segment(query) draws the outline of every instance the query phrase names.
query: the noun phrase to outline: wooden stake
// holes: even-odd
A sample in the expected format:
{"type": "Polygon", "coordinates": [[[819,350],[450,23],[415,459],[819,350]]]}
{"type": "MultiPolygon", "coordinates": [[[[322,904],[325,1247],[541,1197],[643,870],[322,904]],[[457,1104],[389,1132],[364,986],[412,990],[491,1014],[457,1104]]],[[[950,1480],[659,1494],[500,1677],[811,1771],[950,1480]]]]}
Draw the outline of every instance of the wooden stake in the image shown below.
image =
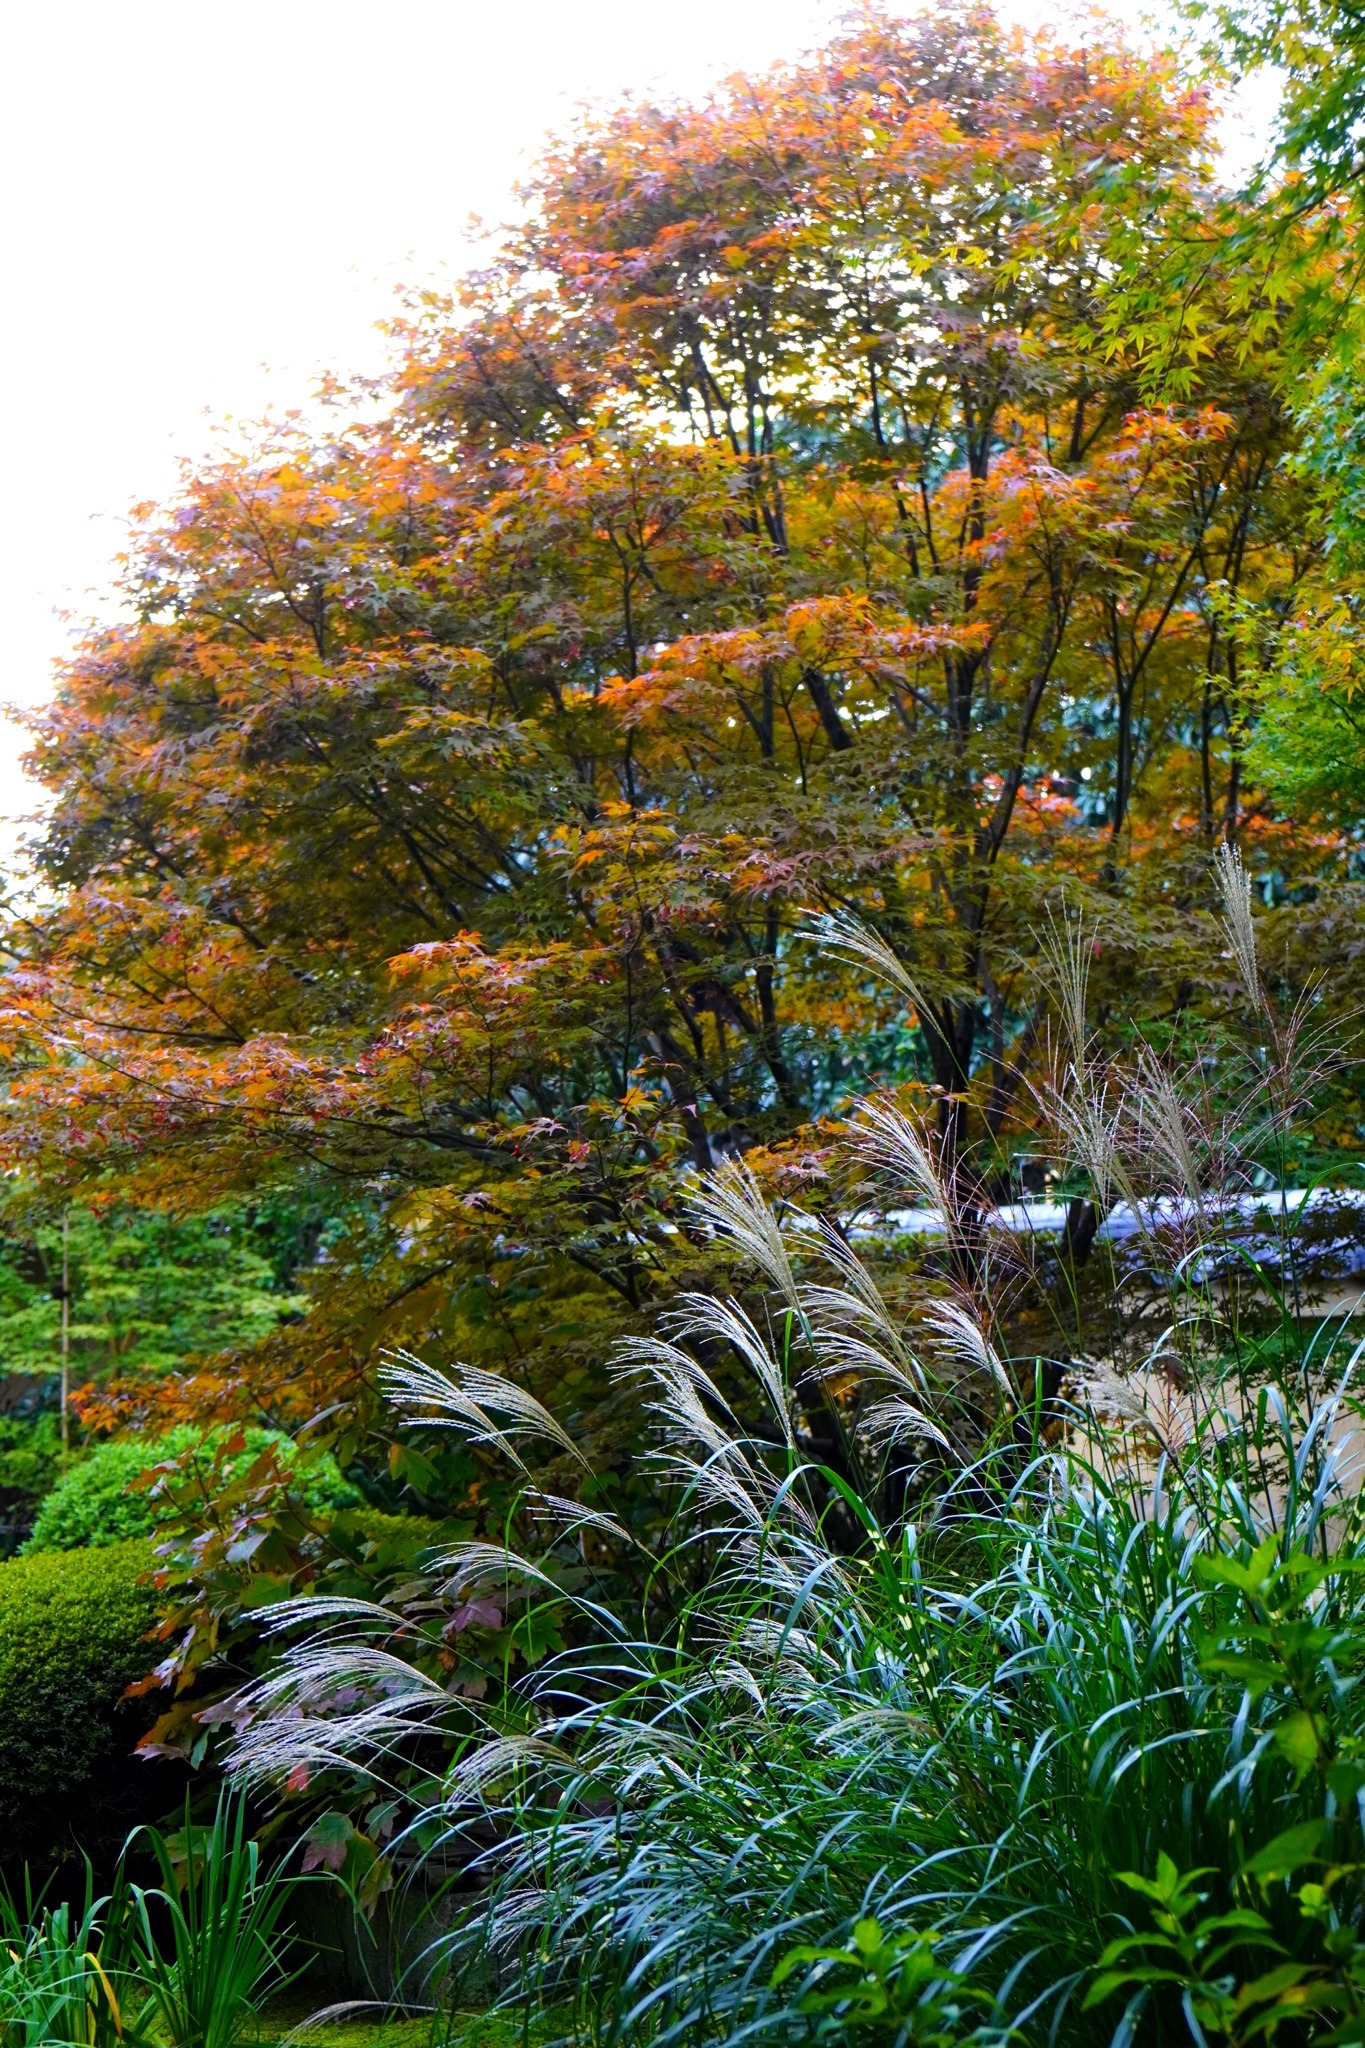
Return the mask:
{"type": "Polygon", "coordinates": [[[69,1457],[70,1438],[69,1419],[70,1303],[69,1212],[64,1210],[62,1230],[61,1361],[61,1387],[60,1391],[62,1456],[64,1461],[69,1457]]]}

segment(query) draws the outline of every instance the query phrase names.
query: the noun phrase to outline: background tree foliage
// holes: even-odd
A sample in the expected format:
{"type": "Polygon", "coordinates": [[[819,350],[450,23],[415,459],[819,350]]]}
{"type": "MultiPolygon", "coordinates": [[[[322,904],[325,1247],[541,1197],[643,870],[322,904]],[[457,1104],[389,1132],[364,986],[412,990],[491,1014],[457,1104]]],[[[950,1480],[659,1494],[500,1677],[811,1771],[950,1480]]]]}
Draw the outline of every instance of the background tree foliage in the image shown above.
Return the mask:
{"type": "MultiPolygon", "coordinates": [[[[301,1312],[305,1300],[281,1287],[269,1240],[238,1211],[177,1218],[147,1210],[99,1215],[76,1209],[68,1218],[66,1251],[71,1294],[70,1342],[74,1383],[116,1372],[164,1373],[193,1359],[261,1341],[284,1317],[301,1312]]],[[[0,1247],[0,1369],[6,1374],[51,1374],[59,1357],[64,1233],[60,1220],[25,1217],[13,1203],[0,1247]]]]}
{"type": "MultiPolygon", "coordinates": [[[[815,56],[688,106],[634,106],[590,119],[548,155],[497,260],[453,294],[418,293],[399,322],[384,406],[338,407],[330,434],[286,420],[188,476],[177,503],[142,509],[125,576],[128,614],[89,636],[39,727],[33,759],[55,802],[36,856],[43,893],[7,924],[5,1155],[57,1201],[116,1202],[185,1217],[268,1196],[333,1218],[324,1252],[301,1277],[309,1313],[211,1371],[103,1390],[99,1418],[247,1413],[346,1433],[364,1414],[377,1350],[400,1341],[515,1367],[590,1436],[625,1431],[602,1374],[610,1336],[642,1321],[709,1257],[680,1203],[687,1175],[737,1151],[813,1185],[825,1170],[819,1120],[868,1080],[933,1091],[946,1158],[1002,1175],[1028,1121],[1028,1078],[1042,1032],[1035,935],[1063,896],[1097,921],[1096,985],[1113,1031],[1137,1013],[1186,1019],[1228,976],[1195,920],[1215,844],[1242,836],[1269,896],[1313,895],[1280,949],[1291,981],[1323,920],[1354,914],[1338,841],[1278,820],[1246,766],[1247,711],[1266,633],[1333,588],[1321,491],[1289,404],[1298,293],[1332,291],[1346,243],[1306,213],[1285,227],[1273,276],[1260,250],[1223,236],[1205,86],[1097,25],[1082,45],[1005,30],[986,9],[953,7],[907,22],[872,12],[815,56]],[[855,913],[881,933],[918,991],[910,1020],[833,946],[802,940],[812,912],[855,913]],[[1179,261],[1193,280],[1172,312],[1122,291],[1179,261]]],[[[393,1472],[430,1498],[481,1487],[476,1460],[423,1471],[396,1449],[393,1472]]]]}
{"type": "Polygon", "coordinates": [[[294,1274],[319,1243],[318,1219],[297,1213],[289,1204],[177,1216],[149,1209],[68,1207],[61,1216],[49,1212],[40,1187],[12,1180],[0,1211],[0,1552],[7,1552],[29,1532],[37,1504],[69,1462],[72,1433],[79,1448],[82,1433],[71,1415],[64,1446],[60,1410],[63,1288],[70,1285],[68,1338],[71,1387],[88,1389],[76,1406],[96,1419],[93,1389],[130,1376],[152,1386],[218,1354],[250,1348],[307,1307],[306,1298],[291,1291],[294,1274]]]}

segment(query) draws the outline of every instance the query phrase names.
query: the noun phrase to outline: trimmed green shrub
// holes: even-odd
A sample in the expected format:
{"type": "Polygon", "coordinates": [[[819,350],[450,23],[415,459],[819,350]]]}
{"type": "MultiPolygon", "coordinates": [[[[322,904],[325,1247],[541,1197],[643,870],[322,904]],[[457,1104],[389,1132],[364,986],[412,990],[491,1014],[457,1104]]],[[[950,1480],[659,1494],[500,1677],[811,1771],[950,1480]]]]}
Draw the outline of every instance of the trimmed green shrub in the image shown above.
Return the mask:
{"type": "MultiPolygon", "coordinates": [[[[220,1430],[206,1434],[186,1424],[157,1439],[122,1438],[100,1444],[64,1474],[43,1501],[24,1554],[103,1546],[153,1534],[160,1516],[157,1495],[137,1482],[154,1467],[227,1433],[220,1430]]],[[[262,1427],[246,1429],[244,1449],[226,1464],[230,1476],[242,1474],[265,1448],[273,1447],[300,1496],[314,1512],[326,1513],[357,1505],[360,1497],[328,1454],[303,1454],[285,1433],[262,1427]]]]}
{"type": "Polygon", "coordinates": [[[167,1787],[165,1771],[133,1757],[132,1750],[159,1710],[158,1701],[121,1702],[125,1688],[153,1668],[158,1648],[145,1637],[156,1619],[157,1593],[146,1577],[153,1558],[145,1539],[92,1550],[21,1558],[0,1563],[0,1860],[10,1872],[26,1861],[43,1867],[82,1850],[99,1860],[116,1850],[128,1828],[164,1803],[167,1787]]]}

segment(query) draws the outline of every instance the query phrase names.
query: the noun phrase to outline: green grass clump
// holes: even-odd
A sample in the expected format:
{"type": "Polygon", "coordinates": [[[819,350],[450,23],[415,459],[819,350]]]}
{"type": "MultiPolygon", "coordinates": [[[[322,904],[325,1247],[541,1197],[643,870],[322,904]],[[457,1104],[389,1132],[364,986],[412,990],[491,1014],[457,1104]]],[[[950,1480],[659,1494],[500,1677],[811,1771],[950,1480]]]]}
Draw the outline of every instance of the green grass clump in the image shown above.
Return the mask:
{"type": "Polygon", "coordinates": [[[172,1837],[149,1825],[129,1839],[135,1857],[120,1856],[109,1891],[98,1895],[87,1864],[83,1909],[64,1899],[52,1905],[0,1891],[0,2038],[8,2048],[239,2048],[268,1998],[287,1978],[292,1942],[282,1926],[292,1899],[307,1880],[281,1860],[266,1866],[257,1843],[248,1836],[241,1801],[223,1796],[209,1825],[193,1824],[187,1807],[183,1827],[172,1837]],[[150,1886],[136,1882],[133,1872],[150,1864],[160,1881],[150,1886]]]}

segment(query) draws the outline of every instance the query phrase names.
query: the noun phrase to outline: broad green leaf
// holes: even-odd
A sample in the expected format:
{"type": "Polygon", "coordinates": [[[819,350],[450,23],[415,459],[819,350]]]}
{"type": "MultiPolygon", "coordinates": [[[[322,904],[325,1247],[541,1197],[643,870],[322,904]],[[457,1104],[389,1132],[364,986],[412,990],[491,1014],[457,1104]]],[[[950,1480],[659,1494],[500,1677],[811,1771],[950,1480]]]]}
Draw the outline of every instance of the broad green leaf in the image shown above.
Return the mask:
{"type": "Polygon", "coordinates": [[[1265,1881],[1292,1875],[1305,1864],[1319,1860],[1319,1853],[1328,1831],[1325,1819],[1312,1819],[1282,1832],[1247,1859],[1242,1866],[1242,1875],[1265,1881]]]}

